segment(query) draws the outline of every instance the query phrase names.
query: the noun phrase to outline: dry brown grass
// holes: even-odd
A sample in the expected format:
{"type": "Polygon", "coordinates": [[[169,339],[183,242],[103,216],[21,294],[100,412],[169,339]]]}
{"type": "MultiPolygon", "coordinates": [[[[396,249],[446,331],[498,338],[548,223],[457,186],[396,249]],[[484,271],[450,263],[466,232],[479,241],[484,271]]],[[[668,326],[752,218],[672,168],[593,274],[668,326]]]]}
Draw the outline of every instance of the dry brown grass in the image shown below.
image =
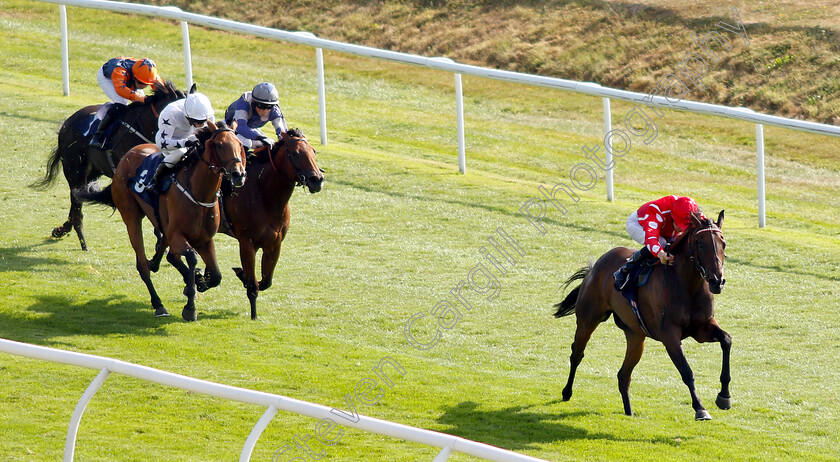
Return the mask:
{"type": "Polygon", "coordinates": [[[519,1],[513,0],[291,0],[264,3],[256,7],[252,2],[212,0],[151,0],[151,4],[176,4],[186,10],[290,30],[309,30],[321,37],[429,56],[446,56],[460,62],[585,81],[638,91],[649,91],[661,77],[674,71],[687,52],[697,49],[690,39],[690,33],[705,34],[721,19],[731,23],[729,9],[737,5],[750,37],[749,47],[734,39],[732,51],[721,53],[722,61],[713,65],[704,82],[709,88],[703,93],[692,93],[692,99],[753,108],[760,112],[837,123],[840,74],[840,8],[835,1],[813,0],[805,8],[793,0],[729,3],[682,0],[651,0],[643,5],[629,1],[576,0],[519,1]]]}

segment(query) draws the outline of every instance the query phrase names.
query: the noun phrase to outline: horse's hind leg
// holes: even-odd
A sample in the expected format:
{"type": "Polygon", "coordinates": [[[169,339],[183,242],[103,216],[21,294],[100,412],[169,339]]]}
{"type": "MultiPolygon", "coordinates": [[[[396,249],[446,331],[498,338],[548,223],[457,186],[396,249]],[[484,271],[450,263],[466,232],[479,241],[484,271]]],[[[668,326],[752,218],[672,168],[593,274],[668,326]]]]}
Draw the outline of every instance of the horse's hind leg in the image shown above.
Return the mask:
{"type": "Polygon", "coordinates": [[[722,349],[722,369],[720,377],[721,385],[721,390],[716,399],[715,403],[721,409],[726,410],[731,408],[731,397],[729,388],[730,380],[730,353],[732,341],[731,337],[728,333],[721,329],[713,318],[710,323],[703,327],[697,334],[693,336],[699,343],[719,341],[722,349]]]}
{"type": "Polygon", "coordinates": [[[128,232],[130,241],[136,255],[136,267],[150,294],[152,307],[155,309],[155,317],[165,317],[170,315],[163,305],[152,283],[148,261],[146,258],[142,232],[142,218],[138,207],[137,216],[121,210],[128,232]]]}
{"type": "Polygon", "coordinates": [[[644,349],[645,335],[627,330],[625,330],[625,334],[627,343],[625,358],[621,368],[618,373],[618,386],[622,398],[625,414],[629,416],[633,415],[629,397],[629,387],[633,370],[640,360],[644,349]]]}
{"type": "Polygon", "coordinates": [[[589,340],[592,334],[597,327],[605,318],[602,316],[593,319],[591,311],[585,307],[589,306],[581,303],[581,296],[576,307],[577,326],[574,341],[571,347],[572,351],[570,358],[570,371],[567,383],[562,392],[562,397],[563,401],[568,401],[571,397],[576,370],[584,356],[584,351],[589,340]]]}

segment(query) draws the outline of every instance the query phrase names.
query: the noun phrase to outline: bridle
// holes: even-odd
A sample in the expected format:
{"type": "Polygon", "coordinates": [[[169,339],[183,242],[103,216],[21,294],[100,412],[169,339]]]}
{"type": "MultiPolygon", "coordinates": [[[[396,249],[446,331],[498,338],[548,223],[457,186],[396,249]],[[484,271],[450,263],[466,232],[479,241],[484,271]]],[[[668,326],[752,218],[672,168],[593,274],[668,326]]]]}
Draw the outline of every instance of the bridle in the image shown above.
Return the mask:
{"type": "MultiPolygon", "coordinates": [[[[289,140],[283,140],[286,156],[295,173],[295,179],[291,182],[296,186],[304,186],[306,181],[306,176],[295,164],[292,158],[292,155],[290,147],[293,141],[308,141],[306,137],[293,138],[289,136],[289,140]]],[[[274,162],[274,156],[269,150],[269,157],[273,170],[278,173],[280,172],[274,162]]]]}
{"type": "MultiPolygon", "coordinates": [[[[200,156],[199,160],[208,165],[209,168],[217,172],[222,172],[227,177],[231,176],[228,168],[229,164],[234,163],[234,165],[243,161],[237,156],[229,160],[222,165],[218,166],[214,164],[221,164],[221,160],[219,159],[215,149],[213,150],[212,157],[209,161],[204,159],[204,156],[200,156]]],[[[214,141],[218,135],[224,132],[234,132],[234,130],[228,127],[227,127],[217,129],[211,136],[209,140],[214,141]]]]}
{"type": "MultiPolygon", "coordinates": [[[[218,158],[215,148],[209,161],[204,158],[204,155],[198,156],[198,159],[209,167],[211,171],[222,172],[228,178],[230,174],[227,168],[230,163],[242,163],[241,159],[237,156],[220,166],[216,166],[213,164],[221,164],[221,162],[218,158]]],[[[172,181],[180,191],[194,204],[207,208],[211,208],[215,206],[220,196],[219,191],[216,192],[216,201],[209,203],[199,201],[192,196],[187,189],[178,182],[177,178],[172,181]]],[[[234,132],[234,130],[228,127],[218,129],[211,135],[210,140],[213,141],[220,134],[227,131],[234,132]]]]}
{"type": "MultiPolygon", "coordinates": [[[[695,268],[699,273],[703,279],[709,282],[709,276],[708,272],[701,262],[698,247],[699,245],[697,237],[702,233],[707,232],[719,234],[721,241],[725,244],[721,230],[712,223],[709,227],[698,230],[694,232],[689,243],[689,256],[695,268]]],[[[717,256],[717,241],[712,237],[713,251],[716,260],[719,260],[717,256]]]]}

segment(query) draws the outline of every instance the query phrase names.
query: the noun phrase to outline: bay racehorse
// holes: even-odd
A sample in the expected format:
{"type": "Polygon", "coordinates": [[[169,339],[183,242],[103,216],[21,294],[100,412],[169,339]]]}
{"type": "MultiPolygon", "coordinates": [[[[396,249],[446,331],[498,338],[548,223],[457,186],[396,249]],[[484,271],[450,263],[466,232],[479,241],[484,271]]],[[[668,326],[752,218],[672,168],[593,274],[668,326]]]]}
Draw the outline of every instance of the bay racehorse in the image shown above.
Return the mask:
{"type": "Polygon", "coordinates": [[[222,277],[217,264],[213,238],[220,224],[220,210],[217,198],[223,175],[229,175],[235,187],[245,183],[245,150],[234,133],[235,125],[231,128],[220,122],[218,126],[209,121],[207,126],[195,133],[204,144],[191,153],[192,162],[187,158],[181,163],[185,165],[176,175],[172,187],[160,194],[158,213],[135,193],[129,184],[129,178],[134,177],[144,159],[159,150],[152,144],[142,144],[128,151],[118,165],[111,185],[100,192],[90,191],[77,193],[80,199],[112,206],[118,209],[126,226],[131,244],[135,252],[137,269],[151,296],[151,302],[157,317],[168,315],[151,281],[150,264],[155,267],[168,245],[167,260],[180,271],[185,283],[184,295],[189,299],[181,314],[185,320],[194,321],[198,318],[195,308],[197,253],[207,265],[204,282],[208,288],[218,285],[222,277]],[[162,244],[157,245],[153,263],[147,260],[143,240],[142,221],[145,216],[164,237],[162,244]],[[182,255],[186,260],[186,266],[181,260],[182,255]]]}
{"type": "Polygon", "coordinates": [[[248,182],[228,196],[224,196],[222,201],[223,219],[220,231],[238,239],[242,268],[233,268],[243,284],[250,303],[251,318],[256,320],[256,300],[259,292],[271,287],[273,275],[279,256],[282,242],[289,228],[290,218],[289,200],[296,186],[306,186],[311,193],[320,192],[324,176],[315,159],[316,152],[299,129],[292,129],[264,156],[260,156],[248,163],[248,182]],[[261,259],[261,280],[256,282],[256,253],[261,248],[263,252],[261,259]]]}
{"type": "Polygon", "coordinates": [[[82,203],[73,195],[74,191],[103,176],[112,177],[117,163],[128,150],[141,143],[149,143],[153,142],[157,128],[159,114],[167,104],[185,97],[185,93],[176,89],[172,81],[167,81],[164,86],[156,84],[154,93],[148,96],[144,103],[133,102],[125,108],[111,137],[110,148],[106,151],[89,145],[89,137],[86,137],[80,127],[86,127],[85,121],[98,111],[101,105],[93,105],[82,108],[65,120],[58,132],[58,142],[47,163],[47,170],[44,178],[32,184],[32,188],[45,189],[57,180],[59,165],[63,168],[63,172],[71,191],[70,208],[67,221],[62,225],[52,230],[52,237],[60,238],[67,234],[71,229],[75,230],[80,242],[82,250],[87,250],[83,229],[82,203]]]}
{"type": "Polygon", "coordinates": [[[681,343],[686,337],[692,337],[698,342],[720,342],[722,350],[721,390],[716,400],[717,407],[728,410],[731,406],[729,387],[731,336],[720,328],[713,315],[714,294],[720,294],[724,284],[724,253],[725,243],[721,229],[724,214],[721,210],[716,223],[695,213],[691,217],[691,225],[671,246],[669,251],[674,257],[673,265],[656,265],[647,284],[638,289],[638,317],[634,313],[632,306],[614,287],[614,274],[634,251],[621,247],[610,250],[589,267],[584,267],[567,280],[566,286],[576,280],[582,280],[581,284],[569,293],[563,301],[554,306],[558,309],[554,317],[560,317],[576,313],[577,325],[570,361],[571,366],[567,383],[562,392],[562,400],[570,400],[576,370],[584,356],[584,350],[591,335],[598,325],[614,314],[615,323],[624,331],[627,345],[624,361],[618,373],[618,384],[626,415],[632,415],[628,391],[633,369],[641,358],[646,336],[662,342],[689,390],[696,420],[707,420],[711,417],[699,400],[695,389],[693,373],[686,359],[681,343]]]}

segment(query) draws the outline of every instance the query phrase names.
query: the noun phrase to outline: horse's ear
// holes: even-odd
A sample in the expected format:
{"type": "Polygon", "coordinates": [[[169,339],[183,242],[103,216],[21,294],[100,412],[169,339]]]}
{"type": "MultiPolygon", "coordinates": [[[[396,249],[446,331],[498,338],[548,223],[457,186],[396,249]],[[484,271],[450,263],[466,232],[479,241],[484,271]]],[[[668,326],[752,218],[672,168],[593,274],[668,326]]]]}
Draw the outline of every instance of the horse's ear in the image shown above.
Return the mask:
{"type": "Polygon", "coordinates": [[[209,128],[211,132],[216,132],[218,129],[217,125],[212,121],[208,119],[207,121],[207,125],[209,128]]]}
{"type": "Polygon", "coordinates": [[[238,126],[238,122],[235,118],[230,125],[229,128],[235,132],[238,126]]]}
{"type": "Polygon", "coordinates": [[[281,136],[283,141],[286,142],[290,141],[290,136],[288,133],[288,131],[284,131],[281,136]]]}
{"type": "Polygon", "coordinates": [[[188,93],[191,94],[195,93],[196,91],[196,83],[193,83],[188,93]]]}
{"type": "Polygon", "coordinates": [[[716,224],[719,229],[722,229],[722,225],[724,218],[724,210],[721,210],[718,217],[716,224]]]}
{"type": "Polygon", "coordinates": [[[690,218],[694,227],[697,228],[701,228],[702,226],[702,219],[698,212],[691,212],[690,214],[690,218]]]}

